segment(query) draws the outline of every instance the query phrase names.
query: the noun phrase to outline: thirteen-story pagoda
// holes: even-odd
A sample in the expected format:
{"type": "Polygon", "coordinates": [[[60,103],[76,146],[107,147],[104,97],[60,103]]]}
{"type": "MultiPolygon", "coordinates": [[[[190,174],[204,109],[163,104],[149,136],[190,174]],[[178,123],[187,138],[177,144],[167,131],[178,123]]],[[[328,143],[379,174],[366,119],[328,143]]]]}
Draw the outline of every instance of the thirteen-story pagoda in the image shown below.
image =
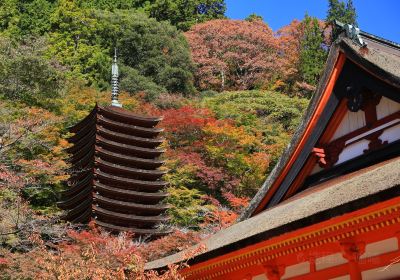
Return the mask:
{"type": "Polygon", "coordinates": [[[146,117],[136,115],[122,107],[118,100],[118,68],[115,55],[112,71],[112,105],[107,107],[95,106],[88,116],[70,129],[74,135],[67,140],[73,145],[67,150],[70,155],[70,162],[72,166],[69,170],[71,175],[67,182],[68,188],[62,194],[62,201],[57,205],[66,211],[65,220],[82,223],[92,220],[98,225],[114,231],[131,231],[138,235],[149,235],[156,236],[165,234],[167,232],[156,227],[161,223],[165,223],[168,219],[165,214],[168,207],[161,201],[168,195],[162,191],[167,184],[161,177],[167,172],[159,169],[164,162],[160,158],[164,150],[158,147],[162,144],[163,138],[159,136],[163,129],[156,127],[163,117],[146,117]]]}

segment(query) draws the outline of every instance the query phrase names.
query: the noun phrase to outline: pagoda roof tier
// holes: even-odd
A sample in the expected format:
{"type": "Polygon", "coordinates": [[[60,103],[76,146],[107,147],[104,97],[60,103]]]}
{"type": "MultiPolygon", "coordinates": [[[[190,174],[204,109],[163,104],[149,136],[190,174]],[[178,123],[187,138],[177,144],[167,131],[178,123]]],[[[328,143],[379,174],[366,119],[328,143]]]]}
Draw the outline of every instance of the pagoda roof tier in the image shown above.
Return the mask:
{"type": "Polygon", "coordinates": [[[103,116],[98,116],[97,121],[101,127],[102,126],[103,126],[109,129],[117,131],[123,133],[128,133],[134,136],[143,137],[156,138],[162,131],[163,133],[163,129],[159,128],[145,128],[133,125],[131,125],[116,121],[109,119],[103,116]]]}
{"type": "Polygon", "coordinates": [[[82,203],[73,208],[69,209],[63,217],[63,219],[71,221],[78,217],[88,209],[91,209],[92,201],[92,197],[90,194],[82,203]]]}
{"type": "Polygon", "coordinates": [[[106,196],[114,195],[112,196],[119,197],[123,197],[126,199],[139,199],[142,201],[149,202],[152,204],[161,200],[167,197],[169,193],[161,192],[141,192],[123,189],[113,186],[106,185],[99,182],[95,181],[93,186],[94,190],[99,191],[103,193],[107,193],[108,195],[106,196]]]}
{"type": "Polygon", "coordinates": [[[96,138],[96,144],[105,148],[109,150],[122,152],[123,153],[134,156],[151,159],[154,158],[158,157],[165,151],[162,149],[156,149],[158,148],[153,149],[138,147],[139,146],[125,144],[114,141],[109,140],[101,136],[97,135],[96,138]]]}
{"type": "Polygon", "coordinates": [[[94,140],[93,142],[89,142],[77,152],[73,154],[72,155],[68,161],[73,164],[81,160],[90,154],[93,155],[94,153],[94,140]]]}
{"type": "Polygon", "coordinates": [[[91,143],[95,141],[96,130],[94,129],[90,129],[89,132],[82,137],[72,146],[66,149],[66,152],[70,154],[76,153],[77,152],[87,145],[89,143],[91,143]]]}
{"type": "Polygon", "coordinates": [[[96,119],[94,117],[93,121],[87,123],[82,129],[75,133],[74,134],[73,136],[66,138],[67,142],[75,144],[77,142],[86,135],[95,129],[94,124],[96,123],[96,119]]]}
{"type": "Polygon", "coordinates": [[[146,159],[138,157],[130,156],[128,156],[125,154],[118,153],[107,150],[100,147],[96,147],[96,155],[100,158],[106,158],[110,161],[132,167],[139,167],[139,166],[143,169],[154,169],[159,167],[164,164],[164,161],[160,159],[146,159]]]}
{"type": "Polygon", "coordinates": [[[70,209],[75,207],[83,201],[92,191],[92,189],[90,185],[86,185],[82,190],[72,196],[65,196],[66,200],[58,202],[57,205],[62,209],[70,209]]]}
{"type": "Polygon", "coordinates": [[[152,216],[141,216],[135,215],[116,212],[105,209],[99,206],[94,205],[93,210],[95,214],[101,216],[99,215],[104,216],[110,219],[114,219],[117,220],[131,222],[129,223],[152,224],[166,222],[170,219],[169,218],[165,216],[160,215],[152,216]]]}
{"type": "Polygon", "coordinates": [[[120,122],[128,124],[142,127],[147,128],[152,128],[156,126],[163,118],[164,117],[152,117],[142,116],[136,115],[131,112],[128,110],[121,108],[119,108],[114,106],[112,106],[107,107],[98,107],[98,113],[110,119],[116,120],[120,122]]]}
{"type": "Polygon", "coordinates": [[[152,180],[157,180],[167,173],[167,171],[165,170],[152,170],[140,169],[129,167],[123,165],[117,164],[112,163],[112,162],[97,158],[96,161],[96,167],[97,167],[106,172],[121,174],[122,175],[131,177],[135,179],[152,180]]]}
{"type": "Polygon", "coordinates": [[[91,123],[96,119],[97,111],[97,104],[92,111],[83,119],[75,125],[68,128],[69,132],[74,133],[81,133],[81,131],[84,131],[85,126],[86,126],[90,123],[91,123]]]}
{"type": "Polygon", "coordinates": [[[127,144],[131,143],[135,143],[136,146],[147,148],[154,148],[160,145],[164,140],[164,138],[147,138],[132,136],[131,135],[117,132],[107,129],[101,126],[97,126],[97,130],[99,134],[103,136],[105,138],[115,141],[127,144]]]}
{"type": "Polygon", "coordinates": [[[101,171],[96,169],[95,172],[95,178],[104,181],[118,184],[121,188],[140,191],[147,191],[152,192],[157,191],[163,188],[167,185],[167,182],[163,181],[149,181],[137,180],[118,176],[107,173],[101,171]]]}
{"type": "Polygon", "coordinates": [[[90,208],[88,208],[78,216],[71,221],[74,223],[84,223],[90,221],[92,214],[92,209],[90,208]]]}
{"type": "Polygon", "coordinates": [[[92,195],[95,202],[104,205],[111,206],[113,210],[119,210],[124,213],[142,213],[146,215],[152,215],[156,214],[157,215],[162,213],[169,208],[167,205],[158,204],[154,205],[136,203],[118,200],[105,197],[96,193],[92,195]]]}
{"type": "Polygon", "coordinates": [[[68,188],[64,190],[60,193],[61,195],[61,197],[67,197],[72,196],[77,193],[81,191],[86,186],[90,184],[91,186],[93,178],[93,174],[90,173],[83,179],[74,183],[70,181],[64,182],[65,184],[68,188]]]}
{"type": "Polygon", "coordinates": [[[73,145],[65,150],[71,155],[68,160],[71,166],[68,170],[70,177],[65,185],[69,188],[61,193],[62,200],[57,205],[67,211],[63,219],[75,222],[86,222],[95,217],[95,223],[101,223],[113,231],[119,228],[132,231],[140,235],[154,233],[158,235],[164,234],[155,229],[158,223],[168,220],[163,215],[168,207],[160,202],[168,195],[160,191],[168,184],[161,180],[166,171],[157,169],[165,162],[159,158],[165,150],[158,147],[163,143],[164,139],[158,135],[164,130],[155,126],[163,119],[159,117],[152,117],[140,116],[133,114],[127,110],[115,107],[101,107],[96,105],[89,115],[76,125],[70,128],[70,132],[76,134],[67,139],[73,145]]]}
{"type": "Polygon", "coordinates": [[[133,232],[138,235],[151,235],[152,237],[156,237],[163,236],[171,232],[170,230],[149,229],[143,229],[132,227],[117,226],[112,224],[102,222],[98,220],[95,220],[98,225],[112,231],[118,232],[122,231],[133,232]]]}

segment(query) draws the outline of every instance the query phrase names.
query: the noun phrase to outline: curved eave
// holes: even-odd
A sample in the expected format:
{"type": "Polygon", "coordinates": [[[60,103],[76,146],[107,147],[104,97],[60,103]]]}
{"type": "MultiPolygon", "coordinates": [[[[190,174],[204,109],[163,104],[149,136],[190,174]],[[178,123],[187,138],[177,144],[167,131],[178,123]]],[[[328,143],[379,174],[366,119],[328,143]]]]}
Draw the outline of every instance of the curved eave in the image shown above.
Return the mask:
{"type": "Polygon", "coordinates": [[[91,121],[94,119],[97,113],[97,104],[92,111],[83,119],[75,125],[71,127],[68,128],[68,130],[72,133],[76,133],[86,126],[91,121]]]}
{"type": "Polygon", "coordinates": [[[128,167],[122,165],[114,164],[110,162],[103,160],[99,158],[96,158],[96,167],[97,167],[106,172],[121,174],[124,174],[129,177],[133,177],[139,179],[152,180],[156,180],[160,178],[165,174],[166,174],[166,171],[160,170],[150,170],[140,169],[128,167]]]}
{"type": "Polygon", "coordinates": [[[93,163],[90,162],[88,165],[82,168],[78,169],[80,171],[76,171],[68,180],[68,182],[76,182],[81,181],[81,180],[86,178],[89,174],[93,172],[93,163]]]}
{"type": "Polygon", "coordinates": [[[148,138],[138,137],[126,134],[113,131],[105,128],[101,126],[97,126],[97,130],[99,134],[103,135],[105,138],[110,139],[117,142],[126,143],[134,143],[139,146],[141,147],[148,148],[154,148],[160,145],[161,145],[164,140],[164,138],[148,138]]]}
{"type": "Polygon", "coordinates": [[[95,182],[94,186],[94,190],[102,192],[111,194],[117,196],[125,197],[131,199],[139,199],[143,201],[158,202],[167,197],[168,197],[168,193],[160,192],[155,192],[151,193],[147,192],[141,192],[129,190],[122,189],[102,184],[99,182],[95,182]]]}
{"type": "Polygon", "coordinates": [[[146,128],[138,126],[132,125],[127,124],[111,120],[102,116],[98,116],[98,123],[109,129],[114,128],[111,130],[116,130],[122,132],[127,132],[131,133],[135,136],[142,137],[147,137],[154,138],[158,136],[163,130],[164,129],[158,128],[146,128]]]}
{"type": "Polygon", "coordinates": [[[126,178],[113,175],[103,172],[100,170],[95,169],[95,178],[102,179],[106,181],[110,181],[116,183],[121,184],[121,188],[124,187],[135,189],[147,190],[152,191],[157,191],[163,188],[167,185],[167,182],[163,181],[145,181],[126,178]]]}
{"type": "Polygon", "coordinates": [[[70,174],[74,172],[74,170],[77,170],[82,169],[82,168],[87,166],[94,161],[94,152],[89,152],[80,159],[79,159],[72,163],[72,166],[67,169],[70,174]]]}
{"type": "Polygon", "coordinates": [[[123,231],[134,232],[135,234],[142,235],[161,236],[163,236],[171,232],[172,231],[162,231],[155,229],[141,229],[132,227],[128,227],[118,226],[102,222],[98,220],[95,220],[97,225],[103,227],[112,231],[123,231]]]}
{"type": "Polygon", "coordinates": [[[99,107],[98,110],[99,114],[103,115],[111,119],[115,119],[125,123],[128,123],[132,125],[140,126],[150,128],[156,127],[155,126],[164,118],[160,117],[149,117],[136,115],[127,110],[121,108],[111,107],[99,107]]]}
{"type": "Polygon", "coordinates": [[[95,143],[93,142],[94,143],[89,142],[77,152],[71,156],[68,160],[70,163],[74,164],[81,160],[87,156],[91,153],[94,154],[94,149],[95,143]]]}
{"type": "Polygon", "coordinates": [[[76,143],[78,142],[89,133],[93,131],[95,129],[96,121],[95,122],[96,118],[94,116],[92,121],[87,123],[84,127],[75,133],[74,134],[73,136],[66,138],[66,140],[70,143],[76,143]]]}
{"type": "Polygon", "coordinates": [[[163,205],[159,204],[155,205],[142,204],[136,203],[117,200],[105,197],[100,195],[94,192],[93,197],[94,201],[97,203],[105,204],[111,206],[116,208],[114,209],[122,209],[128,211],[136,210],[150,214],[160,214],[165,211],[169,208],[167,205],[163,205]]]}
{"type": "Polygon", "coordinates": [[[121,220],[134,223],[135,222],[137,222],[145,224],[153,224],[160,223],[168,221],[168,217],[157,215],[159,216],[141,216],[128,214],[120,213],[108,210],[105,209],[98,206],[93,206],[93,210],[95,214],[104,216],[108,218],[121,220]]]}
{"type": "Polygon", "coordinates": [[[159,167],[164,164],[164,160],[154,159],[145,159],[137,157],[129,156],[123,154],[112,152],[100,147],[96,147],[96,156],[103,158],[106,158],[116,162],[121,163],[127,166],[138,166],[142,168],[154,169],[159,167]]]}
{"type": "Polygon", "coordinates": [[[86,174],[88,175],[83,179],[79,181],[76,182],[76,184],[70,185],[68,185],[69,188],[61,192],[61,196],[64,197],[69,197],[73,196],[77,193],[83,190],[87,185],[91,184],[93,177],[91,173],[90,174],[86,174]]]}
{"type": "Polygon", "coordinates": [[[57,205],[59,207],[62,209],[70,209],[75,207],[79,204],[91,193],[92,189],[92,187],[90,186],[86,186],[83,190],[71,197],[66,197],[66,200],[58,202],[57,205]]]}
{"type": "Polygon", "coordinates": [[[77,152],[87,145],[89,143],[93,143],[95,138],[96,132],[93,128],[92,130],[83,137],[77,142],[75,143],[70,147],[64,150],[68,153],[71,154],[73,154],[77,152]]]}
{"type": "Polygon", "coordinates": [[[148,158],[155,158],[160,156],[164,151],[163,149],[156,149],[142,148],[137,146],[120,143],[113,141],[107,139],[98,135],[96,135],[96,144],[113,150],[114,151],[119,151],[123,153],[127,153],[131,155],[148,158]]]}
{"type": "Polygon", "coordinates": [[[80,215],[71,221],[71,222],[76,223],[83,223],[88,222],[91,218],[92,214],[92,210],[93,209],[89,208],[80,215]]]}
{"type": "Polygon", "coordinates": [[[91,196],[88,196],[86,200],[83,201],[83,202],[72,209],[69,210],[63,217],[64,220],[70,220],[70,221],[74,220],[78,217],[89,208],[91,211],[91,205],[92,201],[91,196]]]}

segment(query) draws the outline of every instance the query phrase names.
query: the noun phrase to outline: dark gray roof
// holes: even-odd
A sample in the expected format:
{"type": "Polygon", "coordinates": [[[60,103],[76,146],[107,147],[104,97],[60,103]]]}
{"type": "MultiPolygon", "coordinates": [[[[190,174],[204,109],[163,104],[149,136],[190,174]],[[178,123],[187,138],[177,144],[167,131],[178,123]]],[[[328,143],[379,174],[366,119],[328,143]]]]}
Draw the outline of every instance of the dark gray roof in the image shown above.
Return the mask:
{"type": "Polygon", "coordinates": [[[187,253],[195,250],[199,246],[205,245],[206,251],[193,259],[192,263],[201,262],[210,258],[230,252],[273,237],[283,233],[307,226],[345,213],[354,211],[380,201],[386,200],[400,194],[400,156],[393,159],[323,183],[312,188],[308,189],[292,198],[255,216],[223,230],[202,241],[198,245],[181,252],[146,264],[146,269],[163,269],[166,265],[183,261],[187,253]]]}

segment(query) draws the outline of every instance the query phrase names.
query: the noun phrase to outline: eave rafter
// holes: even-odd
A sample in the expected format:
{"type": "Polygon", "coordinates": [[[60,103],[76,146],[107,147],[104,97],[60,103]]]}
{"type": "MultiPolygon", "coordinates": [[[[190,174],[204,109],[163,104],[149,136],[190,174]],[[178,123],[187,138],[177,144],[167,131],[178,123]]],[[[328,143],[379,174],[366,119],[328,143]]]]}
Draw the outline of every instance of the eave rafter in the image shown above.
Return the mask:
{"type": "Polygon", "coordinates": [[[341,252],[340,244],[351,242],[355,239],[370,243],[382,239],[395,237],[400,229],[400,198],[397,197],[388,201],[384,202],[323,222],[319,224],[307,227],[258,243],[201,263],[192,265],[188,268],[181,271],[181,274],[187,279],[209,280],[210,279],[245,279],[246,275],[251,271],[253,276],[260,274],[266,273],[266,267],[270,267],[277,264],[287,266],[311,259],[313,250],[320,257],[341,252]],[[306,256],[304,252],[310,252],[306,256]],[[375,232],[379,232],[378,236],[375,232]]]}

